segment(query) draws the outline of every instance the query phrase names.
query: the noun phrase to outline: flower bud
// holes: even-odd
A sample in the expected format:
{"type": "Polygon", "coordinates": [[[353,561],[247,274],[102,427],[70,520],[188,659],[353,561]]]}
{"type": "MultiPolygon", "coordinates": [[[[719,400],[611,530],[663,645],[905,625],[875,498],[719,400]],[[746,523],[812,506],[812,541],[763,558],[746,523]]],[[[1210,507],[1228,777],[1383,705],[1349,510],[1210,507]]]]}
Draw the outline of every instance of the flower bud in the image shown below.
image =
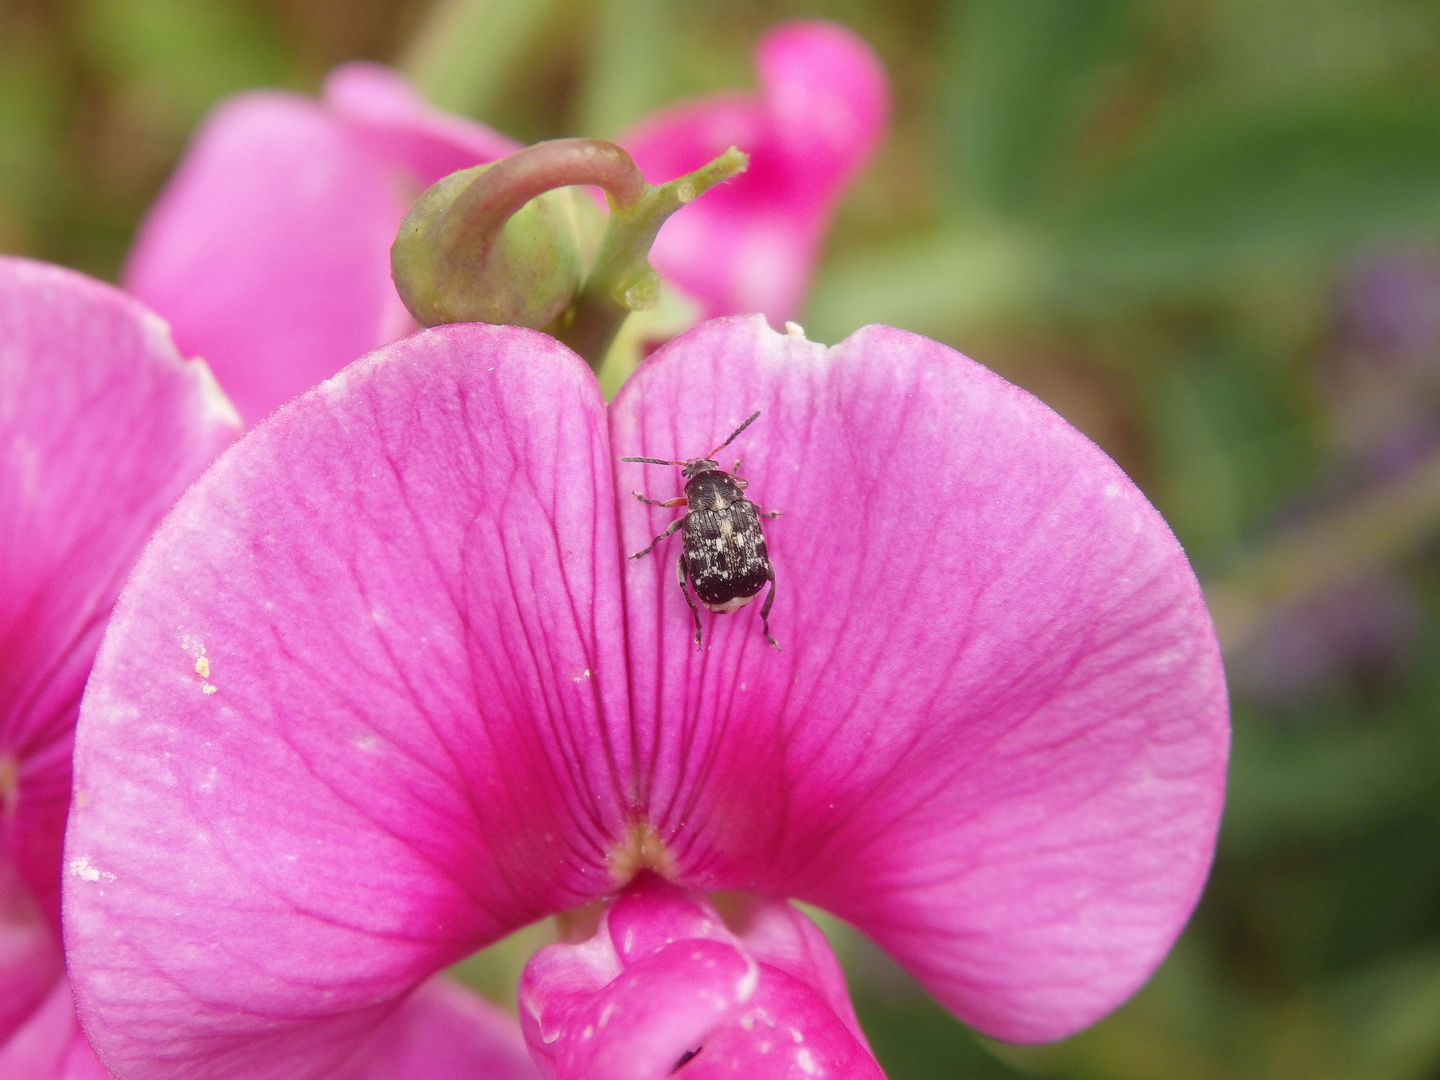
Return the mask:
{"type": "Polygon", "coordinates": [[[543,328],[568,309],[579,288],[582,268],[574,202],[569,188],[551,191],[529,200],[496,227],[477,228],[475,218],[464,206],[466,192],[492,165],[482,165],[446,176],[427,190],[405,216],[391,250],[392,276],[402,301],[422,327],[457,322],[481,322],[543,328]]]}

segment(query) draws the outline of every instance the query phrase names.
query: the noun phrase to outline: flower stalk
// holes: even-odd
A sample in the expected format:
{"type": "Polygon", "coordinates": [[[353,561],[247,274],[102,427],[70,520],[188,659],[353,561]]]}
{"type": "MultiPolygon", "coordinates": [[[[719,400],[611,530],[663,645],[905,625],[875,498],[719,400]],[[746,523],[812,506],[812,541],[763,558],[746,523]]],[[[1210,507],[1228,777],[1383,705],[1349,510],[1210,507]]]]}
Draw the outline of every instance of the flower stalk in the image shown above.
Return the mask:
{"type": "Polygon", "coordinates": [[[661,226],[674,213],[717,184],[740,174],[748,165],[748,156],[733,145],[718,157],[697,170],[659,186],[645,185],[643,193],[631,206],[613,205],[596,259],[559,338],[597,370],[621,325],[631,312],[652,308],[658,303],[660,282],[647,257],[661,226]]]}
{"type": "Polygon", "coordinates": [[[405,217],[390,254],[396,288],[411,313],[424,327],[463,321],[518,325],[545,330],[567,343],[597,369],[627,314],[656,305],[660,281],[646,258],[662,224],[669,216],[715,184],[744,170],[748,157],[734,147],[698,170],[657,187],[648,184],[627,153],[615,144],[589,139],[562,139],[533,145],[495,163],[449,175],[428,189],[405,217]],[[611,212],[593,264],[581,285],[580,235],[575,216],[553,191],[594,184],[604,191],[611,212]]]}

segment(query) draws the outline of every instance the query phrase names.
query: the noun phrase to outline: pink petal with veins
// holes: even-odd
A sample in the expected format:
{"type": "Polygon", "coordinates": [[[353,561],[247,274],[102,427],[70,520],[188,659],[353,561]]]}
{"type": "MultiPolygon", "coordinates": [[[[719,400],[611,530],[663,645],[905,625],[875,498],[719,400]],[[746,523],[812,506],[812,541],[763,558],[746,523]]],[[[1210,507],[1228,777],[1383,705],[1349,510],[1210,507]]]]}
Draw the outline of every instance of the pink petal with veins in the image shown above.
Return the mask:
{"type": "Polygon", "coordinates": [[[787,1077],[881,1077],[855,1022],[842,982],[838,985],[843,1011],[830,1007],[839,968],[817,928],[787,904],[750,897],[742,915],[765,929],[757,940],[731,930],[708,898],[643,873],[602,913],[596,933],[586,942],[546,946],[530,961],[521,984],[522,1027],[546,1080],[657,1080],[683,1071],[684,1077],[745,1075],[760,1080],[787,1077]],[[772,950],[782,963],[771,963],[772,950]]]}
{"type": "Polygon", "coordinates": [[[182,362],[161,320],[118,290],[62,268],[9,257],[0,258],[0,485],[0,883],[16,872],[41,912],[58,931],[60,850],[70,787],[70,752],[80,697],[110,609],[148,534],[188,484],[238,432],[238,421],[203,364],[182,362]]]}
{"type": "Polygon", "coordinates": [[[336,1073],[333,1080],[538,1080],[539,1076],[515,1020],[490,1003],[446,978],[436,977],[416,990],[358,1051],[354,1060],[336,1073]]]}
{"type": "MultiPolygon", "coordinates": [[[[616,454],[674,458],[706,453],[757,408],[763,413],[728,452],[743,455],[748,498],[784,515],[764,525],[779,584],[771,624],[782,653],[766,647],[755,602],[732,616],[702,615],[707,648],[695,650],[687,607],[674,581],[675,544],[631,565],[626,575],[629,660],[632,681],[638,796],[688,886],[707,889],[741,888],[808,900],[858,925],[916,974],[947,1007],[988,1034],[1015,1041],[1056,1039],[1096,1019],[1132,992],[1160,960],[1192,909],[1208,869],[1222,801],[1228,730],[1224,683],[1214,633],[1186,558],[1161,518],[1112,460],[1037,400],[945,346],[900,330],[870,326],[829,350],[746,317],[709,322],[661,349],[627,381],[610,409],[616,454]]],[[[638,551],[675,514],[619,498],[625,550],[638,551]]],[[[620,464],[620,484],[664,499],[679,487],[675,470],[620,464]]]]}
{"type": "MultiPolygon", "coordinates": [[[[1113,462],[1041,403],[950,349],[903,331],[871,326],[829,350],[749,317],[712,321],[659,350],[627,383],[608,412],[581,361],[547,337],[518,329],[459,325],[427,331],[375,353],[273,417],[212,468],[160,530],[117,610],[83,708],[69,849],[67,936],[82,1017],[119,1076],[320,1077],[419,982],[468,951],[535,918],[611,894],[647,868],[690,888],[801,897],[854,922],[905,964],[956,1014],[989,1034],[1018,1041],[1062,1037],[1110,1010],[1150,973],[1190,913],[1209,865],[1222,797],[1228,726],[1218,650],[1193,574],[1164,522],[1113,462]],[[680,538],[622,565],[675,517],[626,494],[675,495],[677,470],[614,462],[612,455],[702,455],[758,408],[763,415],[736,443],[754,501],[785,515],[764,525],[779,582],[772,623],[783,653],[765,646],[756,603],[724,617],[704,613],[701,652],[673,572],[680,538]]],[[[774,935],[770,965],[854,1031],[834,967],[791,926],[759,920],[749,950],[774,935]]],[[[673,1021],[684,1034],[733,990],[732,952],[714,954],[717,976],[661,949],[645,981],[710,997],[673,1021]]],[[[606,956],[591,954],[593,981],[575,992],[628,995],[606,956]]],[[[632,1015],[651,1015],[663,996],[636,989],[632,1015]]]]}
{"type": "Polygon", "coordinates": [[[672,217],[660,232],[651,260],[661,274],[704,305],[706,316],[761,311],[777,325],[800,314],[820,247],[839,197],[876,150],[888,123],[889,93],[884,72],[870,47],[854,33],[825,21],[785,23],[766,34],[755,50],[761,89],[757,97],[726,93],[674,106],[644,121],[620,140],[652,183],[660,183],[697,168],[733,144],[752,155],[747,173],[711,191],[672,217]]]}
{"type": "Polygon", "coordinates": [[[67,939],[86,1026],[117,1077],[323,1077],[405,994],[433,973],[508,931],[612,889],[605,852],[625,827],[620,791],[630,776],[620,583],[603,400],[587,367],[553,339],[525,329],[464,324],[421,332],[374,354],[277,413],[210,469],[157,534],[114,618],[86,704],[68,859],[99,877],[68,877],[67,939]]]}
{"type": "Polygon", "coordinates": [[[77,1026],[58,944],[61,843],[70,794],[73,730],[81,695],[110,609],[149,532],[205,464],[238,434],[239,422],[202,363],[182,361],[160,319],[117,290],[66,269],[0,256],[0,612],[0,1076],[42,1080],[103,1076],[77,1026]]]}

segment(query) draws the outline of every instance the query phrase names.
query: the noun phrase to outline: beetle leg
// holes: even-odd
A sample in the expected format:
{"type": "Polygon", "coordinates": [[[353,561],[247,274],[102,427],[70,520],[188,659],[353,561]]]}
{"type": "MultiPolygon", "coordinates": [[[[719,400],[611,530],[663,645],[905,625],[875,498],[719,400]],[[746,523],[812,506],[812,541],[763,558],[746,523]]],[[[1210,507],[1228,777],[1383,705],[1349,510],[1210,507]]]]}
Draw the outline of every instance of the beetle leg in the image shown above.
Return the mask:
{"type": "Polygon", "coordinates": [[[776,580],[773,566],[769,566],[767,575],[770,582],[770,589],[761,611],[763,633],[768,643],[779,651],[779,646],[770,633],[768,625],[768,615],[771,609],[775,594],[776,580]]]}
{"type": "Polygon", "coordinates": [[[781,515],[784,512],[777,510],[773,511],[757,513],[759,517],[767,519],[773,519],[781,515]]]}
{"type": "Polygon", "coordinates": [[[687,581],[687,574],[683,553],[676,565],[676,573],[678,583],[690,609],[695,623],[695,642],[698,648],[702,648],[701,625],[697,607],[686,585],[687,581]]]}
{"type": "Polygon", "coordinates": [[[685,516],[678,518],[662,533],[654,538],[646,548],[629,556],[632,559],[637,559],[647,554],[662,540],[667,538],[680,529],[684,522],[685,516]]]}
{"type": "Polygon", "coordinates": [[[671,508],[682,505],[687,505],[688,500],[684,495],[667,500],[662,501],[654,500],[635,490],[632,495],[646,504],[668,508],[671,508]]]}

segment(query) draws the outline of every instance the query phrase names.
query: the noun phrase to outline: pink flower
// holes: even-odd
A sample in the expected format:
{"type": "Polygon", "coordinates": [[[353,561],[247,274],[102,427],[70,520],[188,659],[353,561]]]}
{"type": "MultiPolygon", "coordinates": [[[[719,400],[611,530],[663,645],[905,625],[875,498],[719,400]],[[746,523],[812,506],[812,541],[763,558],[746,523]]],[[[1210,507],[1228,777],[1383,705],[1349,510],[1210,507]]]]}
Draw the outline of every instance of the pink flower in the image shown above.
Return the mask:
{"type": "MultiPolygon", "coordinates": [[[[205,357],[247,421],[253,422],[362,353],[415,329],[390,281],[389,249],[405,210],[424,188],[451,172],[510,154],[518,144],[480,125],[431,110],[399,76],[377,65],[350,63],[327,78],[320,103],[282,91],[241,94],[221,106],[202,127],[181,165],[143,224],[124,274],[124,286],[169,319],[181,349],[205,357]]],[[[751,175],[681,211],[662,232],[656,256],[658,268],[714,315],[760,310],[782,320],[797,311],[834,204],[884,134],[887,94],[883,73],[867,46],[851,33],[827,23],[794,23],[768,33],[757,52],[763,91],[756,100],[734,94],[678,107],[637,130],[627,144],[652,182],[668,180],[736,142],[751,153],[751,175]]]]}
{"type": "Polygon", "coordinates": [[[753,155],[746,174],[708,194],[663,226],[654,249],[653,265],[665,278],[702,303],[706,317],[759,311],[777,326],[799,316],[818,254],[839,197],[877,149],[888,123],[889,95],[883,67],[863,40],[836,24],[800,21],[778,27],[762,37],[755,55],[762,89],[759,95],[721,94],[674,106],[643,122],[619,140],[653,184],[689,173],[734,144],[753,155]]]}
{"type": "Polygon", "coordinates": [[[415,329],[390,280],[389,250],[401,219],[419,191],[450,172],[512,153],[519,145],[483,127],[430,110],[398,76],[379,66],[352,63],[335,71],[326,82],[322,103],[284,92],[251,92],[229,99],[205,122],[180,166],[143,223],[123,276],[123,285],[169,320],[181,350],[205,357],[246,421],[252,423],[364,352],[415,329]]]}
{"type": "MultiPolygon", "coordinates": [[[[1146,979],[1186,920],[1207,874],[1222,799],[1228,723],[1218,648],[1192,572],[1164,522],[1113,462],[1036,400],[946,347],[902,331],[871,326],[829,350],[751,317],[709,321],[656,352],[606,406],[585,364],[549,337],[519,328],[461,324],[427,330],[371,354],[262,423],[209,470],[161,527],[117,606],[82,709],[67,857],[66,936],[82,1019],[117,1077],[321,1077],[435,972],[520,925],[618,895],[608,926],[634,901],[638,932],[665,920],[646,911],[646,870],[693,894],[723,890],[813,902],[867,932],[963,1020],[1000,1039],[1060,1038],[1107,1012],[1146,979]],[[785,514],[765,526],[779,585],[770,624],[783,652],[766,646],[755,608],[705,617],[702,652],[674,576],[677,540],[628,562],[676,513],[642,505],[628,491],[673,495],[679,478],[617,457],[701,455],[757,408],[762,414],[737,443],[752,498],[785,514]]],[[[802,1032],[853,1032],[824,957],[797,975],[774,948],[733,927],[693,932],[719,965],[769,965],[796,980],[802,1032]]],[[[527,1022],[572,1039],[588,993],[624,996],[624,986],[571,980],[564,952],[537,957],[527,985],[527,1022]]],[[[740,1065],[762,1077],[735,983],[714,1027],[675,1020],[695,1071],[740,1065]]],[[[645,983],[627,1008],[653,1008],[664,980],[599,939],[597,961],[645,983]]]]}
{"type": "Polygon", "coordinates": [[[754,897],[732,898],[731,929],[709,899],[645,872],[636,877],[604,911],[593,935],[583,943],[547,945],[528,965],[520,989],[522,1019],[528,1043],[545,1076],[617,1080],[667,1076],[685,1064],[687,1080],[709,1075],[734,1076],[736,1061],[744,1061],[747,1076],[804,1076],[881,1077],[850,1004],[843,975],[819,929],[790,904],[754,897]]]}
{"type": "MultiPolygon", "coordinates": [[[[61,843],[71,794],[71,751],[81,695],[116,595],[151,531],[185,488],[239,432],[240,422],[203,363],[181,360],[161,319],[118,290],[66,270],[16,258],[0,258],[0,656],[0,1077],[28,1080],[98,1080],[107,1076],[80,1031],[60,952],[61,843]]],[[[510,1080],[534,1076],[516,1025],[465,991],[439,982],[427,984],[366,1043],[345,1079],[488,1077],[510,1080]]],[[[68,863],[69,875],[103,890],[112,878],[84,861],[68,863]]]]}
{"type": "Polygon", "coordinates": [[[59,949],[61,850],[71,785],[71,750],[79,701],[110,609],[149,532],[194,477],[238,433],[239,423],[202,364],[181,362],[160,320],[123,293],[74,273],[21,259],[0,258],[0,659],[0,1076],[24,1078],[103,1076],[77,1026],[59,949]]]}

